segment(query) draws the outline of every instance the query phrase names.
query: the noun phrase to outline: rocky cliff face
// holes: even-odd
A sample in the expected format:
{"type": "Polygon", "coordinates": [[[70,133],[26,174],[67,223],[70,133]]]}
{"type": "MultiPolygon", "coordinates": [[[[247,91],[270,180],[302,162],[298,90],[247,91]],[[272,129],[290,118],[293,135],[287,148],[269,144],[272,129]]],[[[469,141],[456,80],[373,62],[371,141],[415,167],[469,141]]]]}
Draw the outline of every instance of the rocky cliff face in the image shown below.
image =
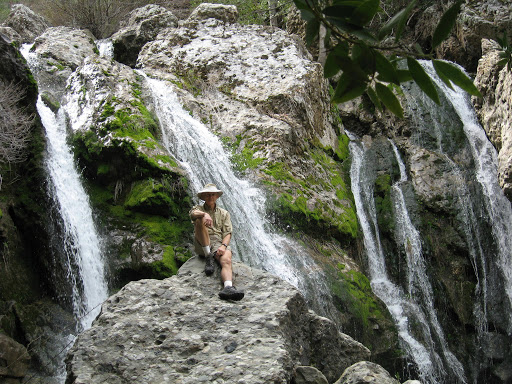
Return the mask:
{"type": "Polygon", "coordinates": [[[475,83],[481,91],[483,98],[479,99],[475,98],[473,101],[479,115],[479,119],[487,133],[488,137],[499,152],[498,158],[499,164],[499,182],[506,195],[512,200],[512,118],[510,111],[512,104],[512,73],[505,67],[497,65],[500,58],[497,44],[487,40],[483,40],[482,45],[483,56],[479,62],[475,83]]]}

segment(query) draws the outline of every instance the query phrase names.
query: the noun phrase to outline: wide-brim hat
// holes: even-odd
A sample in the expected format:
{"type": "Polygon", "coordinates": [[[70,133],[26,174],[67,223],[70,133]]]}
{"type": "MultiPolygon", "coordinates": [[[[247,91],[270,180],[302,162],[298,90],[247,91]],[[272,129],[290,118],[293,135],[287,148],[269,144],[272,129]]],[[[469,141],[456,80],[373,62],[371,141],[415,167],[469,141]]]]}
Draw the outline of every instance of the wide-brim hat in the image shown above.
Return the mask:
{"type": "Polygon", "coordinates": [[[223,191],[219,190],[216,186],[215,184],[209,183],[210,184],[206,184],[197,194],[197,197],[203,200],[202,195],[205,193],[217,193],[219,197],[223,194],[223,191]]]}

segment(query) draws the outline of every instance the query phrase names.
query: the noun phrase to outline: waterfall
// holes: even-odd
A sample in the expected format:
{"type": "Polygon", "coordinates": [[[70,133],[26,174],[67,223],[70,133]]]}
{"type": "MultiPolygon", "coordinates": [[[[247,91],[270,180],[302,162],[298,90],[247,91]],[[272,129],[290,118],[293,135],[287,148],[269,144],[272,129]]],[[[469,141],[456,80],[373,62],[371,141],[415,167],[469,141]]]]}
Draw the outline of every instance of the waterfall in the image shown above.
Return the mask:
{"type": "MultiPolygon", "coordinates": [[[[501,271],[505,291],[508,298],[508,333],[512,334],[512,207],[510,202],[504,194],[498,183],[497,158],[496,150],[487,137],[478,120],[468,94],[456,86],[452,89],[439,79],[430,63],[423,63],[425,68],[438,87],[442,90],[450,104],[452,105],[462,122],[465,135],[470,145],[473,158],[476,165],[476,178],[482,188],[485,199],[484,207],[492,225],[492,234],[497,247],[497,264],[501,271]]],[[[490,255],[483,255],[484,259],[493,257],[490,255]]],[[[486,286],[491,283],[484,281],[486,286]]],[[[486,306],[484,302],[484,312],[486,306]]]]}
{"type": "Polygon", "coordinates": [[[462,365],[449,349],[441,326],[438,320],[434,306],[434,297],[431,285],[428,279],[427,271],[422,249],[420,233],[414,226],[410,218],[402,189],[402,185],[407,182],[407,178],[406,167],[394,142],[390,140],[395,157],[399,165],[400,173],[400,180],[392,186],[392,190],[396,225],[397,241],[402,247],[407,259],[408,287],[407,294],[421,305],[422,309],[426,314],[429,328],[442,352],[443,356],[454,376],[465,382],[464,370],[462,365]]]}
{"type": "Polygon", "coordinates": [[[399,243],[407,256],[408,282],[407,292],[392,282],[388,275],[385,258],[379,232],[373,186],[373,178],[369,171],[370,167],[365,162],[366,148],[351,135],[350,147],[352,162],[350,173],[352,188],[359,222],[361,226],[369,270],[369,275],[373,292],[384,302],[394,320],[397,327],[401,346],[416,365],[421,380],[426,383],[442,383],[449,377],[454,381],[465,382],[465,375],[461,364],[449,350],[434,310],[432,290],[426,276],[426,271],[421,249],[421,240],[409,217],[401,187],[407,180],[404,165],[394,144],[395,155],[400,166],[400,180],[392,186],[395,216],[399,243]]]}
{"type": "Polygon", "coordinates": [[[235,233],[230,243],[234,251],[234,257],[252,266],[271,272],[298,288],[318,313],[335,320],[336,312],[330,300],[330,294],[322,271],[299,244],[271,231],[265,219],[265,196],[262,191],[250,183],[235,176],[229,159],[220,140],[203,124],[194,118],[182,108],[174,91],[163,81],[146,77],[152,93],[157,115],[161,125],[163,143],[187,171],[193,195],[208,182],[214,182],[224,193],[217,203],[230,211],[235,233]]]}
{"type": "MultiPolygon", "coordinates": [[[[108,292],[105,275],[101,241],[95,226],[89,200],[80,180],[80,175],[75,167],[73,155],[66,141],[67,135],[67,125],[65,111],[61,107],[56,114],[38,96],[37,109],[44,127],[47,141],[47,151],[45,159],[45,167],[48,173],[49,181],[49,192],[59,212],[63,228],[61,250],[64,256],[63,269],[67,275],[66,279],[70,282],[72,294],[71,300],[79,331],[90,327],[94,319],[99,313],[101,304],[107,297],[108,292]]],[[[24,45],[22,52],[37,80],[38,77],[38,59],[36,54],[29,52],[30,45],[24,45]]]]}
{"type": "Polygon", "coordinates": [[[37,103],[37,109],[45,129],[48,145],[48,154],[45,162],[51,182],[52,196],[57,202],[62,219],[65,232],[62,246],[66,257],[67,277],[72,283],[72,301],[76,318],[80,321],[81,329],[88,329],[100,310],[99,306],[107,297],[107,287],[104,274],[100,239],[94,226],[93,217],[88,198],[81,184],[79,175],[75,168],[73,155],[66,143],[66,125],[65,116],[61,108],[56,116],[43,102],[40,96],[37,103]]]}

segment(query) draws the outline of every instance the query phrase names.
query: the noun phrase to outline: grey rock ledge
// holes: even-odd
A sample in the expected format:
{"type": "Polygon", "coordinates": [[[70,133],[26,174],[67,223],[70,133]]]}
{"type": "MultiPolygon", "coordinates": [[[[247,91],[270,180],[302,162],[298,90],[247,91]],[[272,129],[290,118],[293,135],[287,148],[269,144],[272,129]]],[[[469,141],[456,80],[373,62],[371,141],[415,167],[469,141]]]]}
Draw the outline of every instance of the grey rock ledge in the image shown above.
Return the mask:
{"type": "Polygon", "coordinates": [[[130,283],[104,303],[100,314],[90,329],[81,334],[67,356],[68,383],[164,383],[289,383],[297,366],[315,366],[331,383],[339,378],[345,369],[355,363],[369,358],[370,350],[351,338],[339,332],[332,321],[317,315],[308,309],[303,297],[296,288],[274,275],[234,262],[234,284],[247,292],[245,298],[239,302],[222,301],[217,297],[221,286],[218,269],[212,277],[206,277],[203,272],[204,262],[195,256],[182,267],[177,275],[164,280],[143,280],[130,283]]]}

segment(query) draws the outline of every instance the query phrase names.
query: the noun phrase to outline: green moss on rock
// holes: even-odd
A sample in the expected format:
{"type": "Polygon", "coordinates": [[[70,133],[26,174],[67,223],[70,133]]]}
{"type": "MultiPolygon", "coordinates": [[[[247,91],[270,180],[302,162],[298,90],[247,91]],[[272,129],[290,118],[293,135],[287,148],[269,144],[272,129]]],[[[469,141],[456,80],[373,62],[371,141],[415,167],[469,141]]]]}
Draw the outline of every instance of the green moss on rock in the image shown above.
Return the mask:
{"type": "Polygon", "coordinates": [[[376,177],[374,190],[378,224],[381,231],[389,233],[394,229],[393,206],[391,195],[391,190],[392,180],[390,174],[381,174],[376,177]]]}
{"type": "Polygon", "coordinates": [[[270,202],[269,209],[277,213],[280,223],[295,229],[311,231],[323,236],[332,236],[341,240],[350,241],[358,236],[358,223],[352,194],[349,185],[344,176],[343,165],[331,158],[324,150],[317,148],[312,148],[309,153],[323,177],[310,172],[306,179],[301,179],[294,177],[288,165],[284,163],[275,163],[268,166],[264,171],[269,176],[276,181],[273,185],[280,189],[282,185],[287,185],[287,191],[278,193],[270,202]],[[318,191],[330,193],[335,197],[328,203],[323,199],[316,198],[318,191]]]}
{"type": "Polygon", "coordinates": [[[344,326],[348,333],[366,346],[372,351],[373,358],[380,364],[388,367],[392,366],[392,361],[397,357],[398,345],[398,338],[396,328],[390,314],[383,303],[375,296],[371,288],[370,282],[364,274],[355,270],[349,270],[341,263],[333,270],[329,271],[331,291],[334,296],[336,305],[346,319],[344,326]]]}
{"type": "Polygon", "coordinates": [[[173,247],[167,246],[164,250],[162,260],[152,263],[150,267],[152,271],[151,270],[151,275],[155,278],[160,279],[168,277],[173,275],[177,273],[178,269],[177,263],[175,257],[175,253],[173,247]]]}
{"type": "Polygon", "coordinates": [[[231,152],[230,160],[235,170],[240,173],[244,173],[248,169],[256,169],[264,162],[264,158],[257,157],[255,156],[256,150],[255,142],[249,141],[246,142],[242,149],[239,149],[242,138],[239,134],[234,141],[227,137],[222,138],[224,146],[227,150],[231,152]]]}

